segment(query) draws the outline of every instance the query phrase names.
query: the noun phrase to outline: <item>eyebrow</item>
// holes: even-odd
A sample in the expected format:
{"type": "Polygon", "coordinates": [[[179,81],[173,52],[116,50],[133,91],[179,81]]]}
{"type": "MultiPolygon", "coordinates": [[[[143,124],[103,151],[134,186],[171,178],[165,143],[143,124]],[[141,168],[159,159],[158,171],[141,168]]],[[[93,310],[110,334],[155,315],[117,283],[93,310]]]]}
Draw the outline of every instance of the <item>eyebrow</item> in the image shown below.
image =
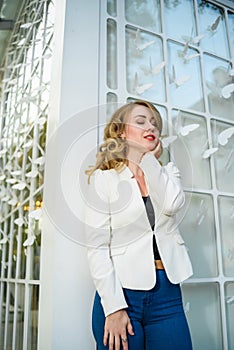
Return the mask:
{"type": "MultiPolygon", "coordinates": [[[[146,118],[144,119],[148,118],[144,115],[138,115],[134,116],[134,118],[141,117],[146,118]]],[[[149,120],[155,120],[155,121],[157,120],[153,117],[149,120]]]]}

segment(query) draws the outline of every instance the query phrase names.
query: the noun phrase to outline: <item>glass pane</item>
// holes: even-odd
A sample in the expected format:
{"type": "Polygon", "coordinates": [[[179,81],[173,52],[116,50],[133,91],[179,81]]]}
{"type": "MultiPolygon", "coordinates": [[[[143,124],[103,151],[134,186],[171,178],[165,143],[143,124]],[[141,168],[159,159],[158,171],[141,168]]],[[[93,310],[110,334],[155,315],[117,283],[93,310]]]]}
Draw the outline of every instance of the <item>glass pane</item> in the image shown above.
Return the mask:
{"type": "Polygon", "coordinates": [[[182,182],[185,187],[206,188],[211,188],[210,169],[210,165],[209,158],[204,160],[203,156],[204,152],[208,147],[207,142],[208,137],[207,132],[206,120],[200,116],[198,116],[180,111],[173,110],[172,115],[174,134],[178,136],[176,141],[172,143],[173,154],[177,165],[181,172],[182,182]]]}
{"type": "Polygon", "coordinates": [[[112,89],[116,89],[117,87],[117,41],[116,26],[116,22],[113,20],[109,19],[107,22],[107,83],[108,87],[112,89]]]}
{"type": "Polygon", "coordinates": [[[186,203],[183,210],[178,215],[178,220],[180,224],[180,230],[186,242],[186,244],[189,249],[189,255],[190,255],[194,271],[193,277],[203,278],[204,277],[214,277],[218,275],[216,243],[216,235],[214,219],[214,213],[212,196],[186,192],[186,203]]]}
{"type": "Polygon", "coordinates": [[[196,40],[196,27],[195,23],[194,12],[193,1],[189,0],[178,1],[164,0],[164,5],[165,27],[165,31],[168,36],[177,39],[181,41],[190,42],[194,44],[193,40],[197,41],[196,40]],[[186,12],[186,17],[185,15],[186,12]]]}
{"type": "Polygon", "coordinates": [[[221,234],[222,250],[223,266],[224,274],[230,277],[234,277],[234,238],[233,234],[234,216],[234,198],[218,196],[219,209],[220,225],[221,234]]]}
{"type": "Polygon", "coordinates": [[[222,9],[212,4],[205,0],[198,0],[198,11],[200,27],[200,34],[203,34],[204,36],[201,41],[201,44],[204,49],[205,50],[214,54],[218,56],[225,57],[229,57],[229,52],[228,48],[226,31],[225,20],[224,14],[222,9]]]}
{"type": "Polygon", "coordinates": [[[15,312],[16,321],[15,340],[15,348],[21,350],[23,349],[23,341],[24,319],[24,314],[25,294],[25,288],[24,284],[17,284],[16,287],[15,294],[16,292],[15,305],[16,305],[15,312]]]}
{"type": "Polygon", "coordinates": [[[213,157],[214,159],[216,178],[216,184],[218,189],[222,191],[234,192],[234,180],[233,182],[234,174],[234,135],[233,137],[234,131],[234,127],[232,124],[228,124],[220,122],[213,120],[211,123],[212,129],[213,147],[218,149],[218,151],[214,153],[213,157]]]}
{"type": "Polygon", "coordinates": [[[204,54],[204,70],[206,82],[207,95],[208,99],[209,109],[211,114],[233,120],[234,116],[233,110],[234,110],[234,93],[228,93],[228,85],[232,84],[232,73],[230,69],[230,65],[226,62],[217,58],[204,54]]]}
{"type": "Polygon", "coordinates": [[[108,14],[114,17],[116,17],[117,13],[116,4],[116,0],[107,0],[107,10],[108,14]]]}
{"type": "Polygon", "coordinates": [[[28,327],[29,331],[28,336],[28,345],[31,350],[37,349],[37,345],[38,325],[38,313],[39,293],[39,286],[36,285],[28,287],[31,289],[29,290],[30,294],[29,321],[28,327]]]}
{"type": "Polygon", "coordinates": [[[234,13],[228,13],[228,20],[229,28],[230,38],[231,44],[232,58],[234,58],[234,13]]]}
{"type": "Polygon", "coordinates": [[[0,349],[4,349],[4,340],[5,324],[6,306],[6,283],[2,282],[0,284],[0,321],[0,349]]]}
{"type": "Polygon", "coordinates": [[[136,25],[138,25],[147,29],[158,32],[161,32],[161,27],[160,4],[160,0],[134,0],[136,1],[129,0],[125,0],[125,14],[126,20],[136,25]]]}
{"type": "Polygon", "coordinates": [[[107,117],[108,121],[109,119],[117,108],[118,108],[117,103],[117,95],[113,93],[107,93],[107,117]]]}
{"type": "Polygon", "coordinates": [[[170,92],[170,96],[171,102],[174,106],[178,106],[180,108],[187,108],[200,111],[204,111],[204,105],[201,81],[200,61],[198,52],[194,49],[190,49],[187,45],[181,45],[168,41],[168,68],[169,72],[170,92]]]}
{"type": "Polygon", "coordinates": [[[202,349],[223,350],[222,342],[221,323],[220,307],[219,303],[220,297],[218,284],[214,283],[202,283],[198,284],[185,284],[182,286],[185,309],[190,328],[192,338],[193,348],[198,350],[202,349]]]}
{"type": "Polygon", "coordinates": [[[127,89],[130,94],[134,94],[143,99],[147,99],[153,101],[165,101],[165,89],[164,70],[165,62],[163,58],[162,41],[158,36],[127,26],[126,29],[126,53],[127,89]]]}
{"type": "Polygon", "coordinates": [[[7,331],[5,341],[5,348],[8,349],[12,349],[13,331],[14,311],[14,297],[15,287],[13,283],[8,283],[7,286],[6,306],[6,314],[5,323],[6,321],[5,329],[5,333],[7,327],[7,331]]]}
{"type": "Polygon", "coordinates": [[[234,331],[233,333],[234,327],[234,283],[226,283],[225,286],[225,292],[226,304],[227,320],[228,340],[228,349],[233,349],[234,347],[234,331]]]}

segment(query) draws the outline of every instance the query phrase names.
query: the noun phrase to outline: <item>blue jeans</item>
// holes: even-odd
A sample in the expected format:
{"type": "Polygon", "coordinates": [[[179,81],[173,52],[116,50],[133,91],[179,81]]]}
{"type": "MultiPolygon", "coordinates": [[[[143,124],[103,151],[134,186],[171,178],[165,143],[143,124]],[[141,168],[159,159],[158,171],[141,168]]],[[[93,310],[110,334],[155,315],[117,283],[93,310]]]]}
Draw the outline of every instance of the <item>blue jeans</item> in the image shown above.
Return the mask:
{"type": "MultiPolygon", "coordinates": [[[[154,288],[148,291],[138,290],[123,289],[128,306],[126,310],[133,326],[134,336],[128,335],[128,342],[129,350],[191,350],[192,346],[190,334],[182,303],[180,284],[174,285],[169,281],[164,270],[156,270],[157,278],[157,282],[154,288]]],[[[103,341],[105,318],[99,295],[96,293],[94,301],[92,319],[92,327],[98,350],[107,350],[108,346],[103,346],[103,341]]]]}

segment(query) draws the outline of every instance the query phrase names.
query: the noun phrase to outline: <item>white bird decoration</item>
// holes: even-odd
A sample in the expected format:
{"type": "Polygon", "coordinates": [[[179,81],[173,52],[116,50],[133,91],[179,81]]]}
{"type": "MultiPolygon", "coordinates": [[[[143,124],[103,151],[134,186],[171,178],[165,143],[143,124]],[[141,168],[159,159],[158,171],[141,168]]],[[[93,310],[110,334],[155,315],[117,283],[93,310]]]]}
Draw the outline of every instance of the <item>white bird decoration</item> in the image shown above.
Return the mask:
{"type": "Polygon", "coordinates": [[[218,148],[216,147],[212,148],[209,148],[203,152],[202,157],[203,159],[207,159],[208,158],[213,154],[218,151],[218,148]]]}
{"type": "Polygon", "coordinates": [[[199,127],[200,127],[200,124],[190,124],[182,127],[180,127],[179,132],[180,135],[181,133],[181,136],[186,136],[191,132],[195,130],[199,127]]]}
{"type": "Polygon", "coordinates": [[[228,143],[229,139],[234,133],[234,127],[229,127],[231,128],[228,128],[223,131],[219,134],[217,140],[218,138],[218,143],[223,146],[224,146],[228,143]]]}
{"type": "Polygon", "coordinates": [[[32,246],[34,244],[36,237],[33,235],[31,235],[24,241],[23,246],[25,247],[32,246]]]}
{"type": "Polygon", "coordinates": [[[229,84],[223,87],[221,91],[222,95],[223,98],[227,99],[231,97],[231,95],[234,91],[234,83],[230,83],[232,84],[229,84]]]}
{"type": "Polygon", "coordinates": [[[35,220],[39,220],[41,218],[42,214],[42,209],[40,208],[38,209],[37,209],[33,211],[30,212],[29,215],[30,218],[34,218],[35,220]]]}
{"type": "Polygon", "coordinates": [[[135,43],[136,49],[141,52],[142,51],[146,49],[148,47],[154,44],[155,42],[154,40],[150,41],[147,42],[142,44],[141,33],[140,34],[140,29],[137,29],[136,33],[136,37],[134,41],[135,43]]]}

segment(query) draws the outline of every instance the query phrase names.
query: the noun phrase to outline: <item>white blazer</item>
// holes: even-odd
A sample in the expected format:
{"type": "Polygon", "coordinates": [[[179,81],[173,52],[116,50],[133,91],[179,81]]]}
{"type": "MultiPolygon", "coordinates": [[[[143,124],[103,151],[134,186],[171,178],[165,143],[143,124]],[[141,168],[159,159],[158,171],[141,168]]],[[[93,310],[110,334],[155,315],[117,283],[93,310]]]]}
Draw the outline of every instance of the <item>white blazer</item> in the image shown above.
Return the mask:
{"type": "Polygon", "coordinates": [[[125,299],[122,288],[145,290],[153,288],[156,282],[156,278],[152,240],[155,235],[158,248],[168,279],[174,284],[180,283],[192,275],[193,271],[186,247],[176,225],[175,214],[183,205],[185,200],[183,191],[180,184],[180,175],[178,170],[172,162],[162,167],[152,153],[147,153],[142,158],[140,166],[144,173],[148,190],[155,213],[155,227],[153,232],[150,225],[140,190],[136,180],[127,165],[120,173],[113,169],[104,171],[96,170],[88,187],[87,200],[85,208],[85,217],[88,252],[88,259],[93,280],[100,297],[106,316],[118,310],[128,306],[125,299]]]}

